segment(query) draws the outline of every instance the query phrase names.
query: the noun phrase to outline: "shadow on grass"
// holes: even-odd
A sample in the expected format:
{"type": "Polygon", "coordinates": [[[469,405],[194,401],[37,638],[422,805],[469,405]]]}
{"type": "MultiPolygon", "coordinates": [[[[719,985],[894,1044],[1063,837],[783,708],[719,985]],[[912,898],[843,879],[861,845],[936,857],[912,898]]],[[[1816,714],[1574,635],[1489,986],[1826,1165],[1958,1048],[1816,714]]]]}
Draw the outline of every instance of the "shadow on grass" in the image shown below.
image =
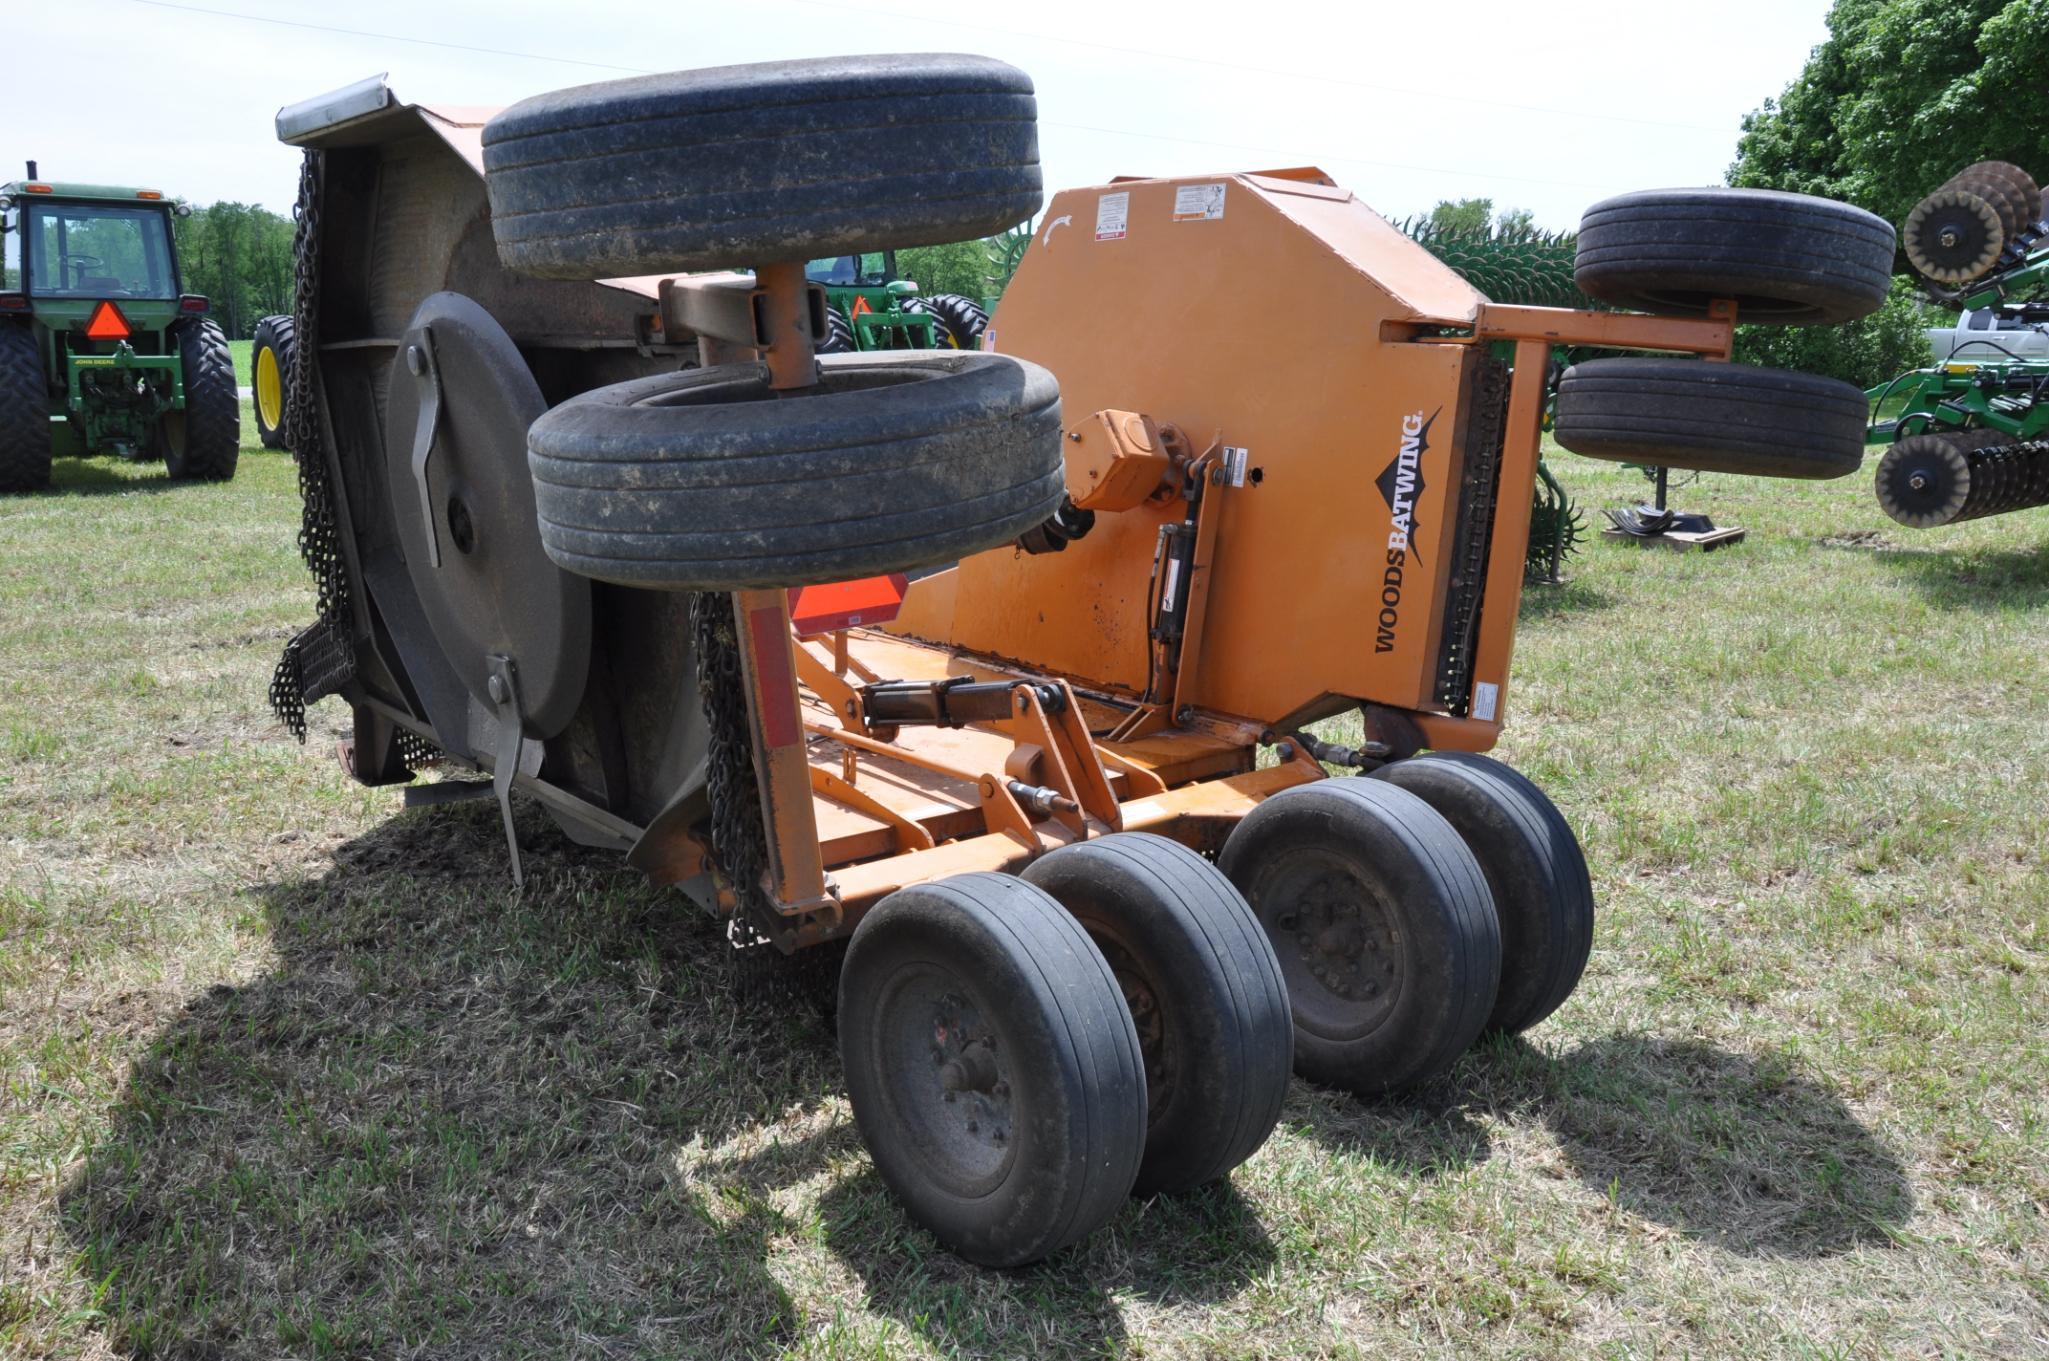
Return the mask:
{"type": "Polygon", "coordinates": [[[147,470],[140,477],[117,470],[128,467],[110,460],[69,457],[57,459],[53,465],[52,484],[45,494],[78,497],[126,494],[154,494],[202,489],[211,484],[173,481],[164,472],[161,461],[145,466],[147,470]]]}
{"type": "Polygon", "coordinates": [[[1228,1181],[1190,1193],[1128,1203],[1109,1227],[1042,1264],[1014,1271],[982,1270],[934,1248],[931,1239],[911,1227],[878,1175],[870,1169],[839,1182],[820,1202],[827,1243],[865,1285],[869,1307],[892,1317],[944,1356],[977,1357],[1016,1350],[1019,1338],[991,1333],[991,1320],[1011,1320],[1039,1354],[1108,1356],[1119,1352],[1126,1333],[1117,1296],[1126,1294],[1169,1305],[1211,1303],[1233,1297],[1270,1268],[1278,1255],[1254,1209],[1228,1181]]]}
{"type": "Polygon", "coordinates": [[[791,963],[739,955],[682,895],[648,888],[613,856],[572,847],[531,805],[520,808],[528,887],[511,891],[494,805],[481,801],[402,814],[337,849],[331,872],[253,891],[270,926],[276,959],[259,978],[198,996],[137,1060],[108,1132],[63,1192],[62,1215],[88,1276],[113,1282],[103,1303],[115,1345],[136,1356],[224,1357],[745,1355],[796,1343],[803,1317],[768,1263],[818,1240],[866,1283],[876,1305],[945,1350],[985,1353],[990,1325],[1092,1351],[1123,1335],[1111,1289],[1174,1300],[1228,1295],[1275,1256],[1252,1210],[1229,1188],[1126,1208],[1110,1231],[1032,1271],[994,1274],[962,1264],[912,1225],[870,1169],[842,1104],[836,1050],[816,987],[790,986],[791,963]]]}
{"type": "Polygon", "coordinates": [[[793,1340],[799,1315],[766,1265],[771,1239],[791,1229],[769,1200],[684,1175],[678,1152],[814,1110],[837,1090],[837,1063],[817,1013],[774,993],[681,895],[650,890],[613,857],[578,851],[531,808],[521,810],[530,879],[523,894],[510,890],[494,806],[482,803],[403,814],[338,849],[333,872],[258,890],[277,953],[272,969],[240,988],[219,987],[193,1001],[137,1061],[108,1133],[64,1192],[62,1212],[91,1279],[113,1282],[104,1304],[116,1342],[138,1355],[591,1355],[696,1349],[732,1355],[793,1340]]]}
{"type": "Polygon", "coordinates": [[[2037,610],[2049,603],[2049,540],[2037,540],[2033,547],[1991,550],[1921,550],[1880,554],[1879,559],[1895,567],[1928,601],[1945,609],[1967,609],[1984,612],[2019,612],[2037,610]]]}
{"type": "Polygon", "coordinates": [[[1553,1056],[1520,1039],[1485,1041],[1448,1078],[1398,1102],[1312,1102],[1310,1128],[1318,1138],[1413,1170],[1456,1169],[1484,1160],[1491,1150],[1478,1118],[1545,1122],[1555,1135],[1576,1175],[1622,1208],[1749,1257],[1811,1258],[1891,1242],[1891,1230],[1908,1222],[1915,1203],[1902,1165],[1838,1098],[1776,1056],[1755,1057],[1697,1042],[1615,1034],[1553,1056]]]}
{"type": "Polygon", "coordinates": [[[1520,622],[1527,623],[1576,614],[1595,612],[1612,608],[1615,603],[1613,597],[1578,578],[1568,577],[1562,584],[1530,583],[1523,588],[1518,616],[1520,622]]]}

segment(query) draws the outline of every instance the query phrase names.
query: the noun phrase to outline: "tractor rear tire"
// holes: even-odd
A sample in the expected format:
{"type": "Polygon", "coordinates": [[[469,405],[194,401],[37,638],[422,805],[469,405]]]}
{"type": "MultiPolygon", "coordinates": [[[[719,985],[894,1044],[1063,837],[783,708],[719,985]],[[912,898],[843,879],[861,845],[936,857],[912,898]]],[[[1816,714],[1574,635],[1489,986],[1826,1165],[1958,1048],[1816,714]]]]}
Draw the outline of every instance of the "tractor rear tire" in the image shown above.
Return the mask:
{"type": "Polygon", "coordinates": [[[936,294],[927,299],[929,308],[939,323],[939,342],[943,347],[965,350],[978,350],[980,339],[988,324],[988,316],[981,306],[965,296],[953,294],[936,294]]]}
{"type": "Polygon", "coordinates": [[[1079,922],[1107,960],[1132,1014],[1144,1060],[1148,1113],[1145,1154],[1132,1194],[1142,1196],[1185,1191],[1221,1180],[1263,1146],[1280,1115],[1292,1065],[1292,1024],[1281,966],[1260,924],[1239,892],[1214,864],[1177,842],[1147,833],[1124,832],[1058,848],[1031,863],[1020,877],[1055,897],[1079,922]]]}
{"type": "Polygon", "coordinates": [[[1033,364],[998,355],[903,350],[822,358],[817,387],[777,398],[760,365],[731,365],[659,375],[589,391],[550,410],[530,427],[528,445],[542,538],[550,556],[566,570],[595,579],[664,589],[721,590],[823,583],[947,562],[1010,541],[1055,513],[1064,494],[1059,393],[1053,375],[1033,364]]]}
{"type": "Polygon", "coordinates": [[[841,968],[838,1033],[849,1102],[877,1171],[913,1219],[961,1257],[984,1266],[1017,1266],[1038,1260],[1087,1236],[1117,1213],[1131,1190],[1146,1143],[1146,1087],[1138,1037],[1110,967],[1078,923],[1047,892],[1008,874],[972,873],[898,890],[858,923],[841,968]]]}
{"type": "Polygon", "coordinates": [[[49,401],[41,355],[32,330],[24,325],[0,322],[0,493],[18,493],[40,490],[50,486],[53,454],[49,401]]]}
{"type": "Polygon", "coordinates": [[[1502,962],[1499,924],[1482,868],[1452,825],[1418,796],[1384,781],[1337,777],[1291,788],[1260,803],[1231,831],[1218,862],[1264,925],[1282,965],[1295,1027],[1295,1070],[1309,1080],[1370,1094],[1407,1088],[1445,1072],[1482,1032],[1495,1004],[1502,962]]]}
{"type": "Polygon", "coordinates": [[[816,346],[818,354],[834,354],[853,353],[858,349],[853,328],[845,316],[837,307],[827,307],[827,334],[825,340],[816,346]]]}
{"type": "Polygon", "coordinates": [[[1888,292],[1895,249],[1894,229],[1874,214],[1841,202],[1804,195],[1759,189],[1700,188],[1634,192],[1604,200],[1585,212],[1577,242],[1575,282],[1588,295],[1615,305],[1657,313],[1704,314],[1714,299],[1733,299],[1740,319],[1749,323],[1834,324],[1868,315],[1882,304],[1888,292]]]}
{"type": "Polygon", "coordinates": [[[1553,436],[1562,447],[1587,456],[1648,466],[1802,479],[1829,479],[1855,472],[1862,466],[1868,407],[1864,392],[1844,381],[1803,373],[1691,359],[1623,357],[1587,361],[1568,368],[1558,384],[1553,436]]]}
{"type": "Polygon", "coordinates": [[[296,330],[294,317],[278,315],[262,318],[256,327],[252,347],[252,405],[262,447],[269,449],[287,448],[284,420],[296,348],[296,330]]]}
{"type": "Polygon", "coordinates": [[[166,413],[161,424],[167,475],[174,481],[229,481],[236,471],[240,444],[240,400],[237,394],[231,349],[219,326],[210,320],[184,324],[177,332],[185,389],[185,409],[166,413]]]}
{"type": "Polygon", "coordinates": [[[1559,810],[1534,782],[1502,762],[1471,753],[1435,752],[1380,767],[1371,775],[1415,794],[1444,816],[1472,850],[1487,880],[1502,933],[1501,985],[1486,1030],[1516,1035],[1548,1017],[1573,993],[1591,953],[1595,910],[1589,872],[1577,838],[1559,810]]]}
{"type": "Polygon", "coordinates": [[[490,120],[483,133],[486,178],[499,257],[508,268],[542,277],[577,280],[726,268],[974,239],[1030,218],[1042,201],[1033,86],[1025,72],[993,59],[958,55],[874,55],[762,63],[640,77],[563,90],[522,101],[490,120]]]}

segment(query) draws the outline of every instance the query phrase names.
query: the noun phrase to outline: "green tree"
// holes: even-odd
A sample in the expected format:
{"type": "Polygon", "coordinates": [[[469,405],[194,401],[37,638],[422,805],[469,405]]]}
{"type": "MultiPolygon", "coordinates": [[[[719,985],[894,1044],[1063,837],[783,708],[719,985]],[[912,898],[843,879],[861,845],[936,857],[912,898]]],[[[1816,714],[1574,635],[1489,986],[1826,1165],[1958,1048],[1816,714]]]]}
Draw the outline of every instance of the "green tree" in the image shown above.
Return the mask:
{"type": "Polygon", "coordinates": [[[1986,158],[2012,161],[2036,176],[2049,175],[2049,102],[2042,98],[2042,72],[2049,69],[2049,0],[1838,0],[1829,16],[1830,38],[1814,51],[1802,73],[1782,94],[1746,118],[1729,179],[1733,185],[1787,189],[1845,199],[1898,225],[1918,200],[1965,166],[1986,158]]]}
{"type": "Polygon", "coordinates": [[[1912,280],[1895,277],[1885,303],[1873,315],[1845,325],[1800,327],[1738,325],[1734,356],[1736,361],[1839,378],[1869,389],[1901,373],[1930,363],[1931,351],[1925,329],[1954,323],[1955,316],[1929,306],[1912,280]]]}
{"type": "Polygon", "coordinates": [[[291,311],[293,225],[289,219],[256,205],[224,201],[195,209],[190,216],[174,219],[185,291],[207,295],[212,305],[213,315],[230,338],[248,338],[262,316],[291,311]]]}
{"type": "Polygon", "coordinates": [[[1441,200],[1433,208],[1429,217],[1430,228],[1435,232],[1464,235],[1487,235],[1493,218],[1493,200],[1486,198],[1455,200],[1441,200]]]}
{"type": "MultiPolygon", "coordinates": [[[[2040,97],[2041,72],[2049,67],[2049,0],[1838,0],[1829,16],[1830,39],[1815,49],[1799,78],[1745,119],[1729,183],[1822,195],[1858,204],[1897,226],[1919,200],[1960,169],[1979,160],[2006,159],[2037,175],[2049,175],[2049,102],[2040,97]]],[[[1834,328],[1739,327],[1737,355],[1744,360],[1838,376],[1866,388],[1928,360],[1923,328],[1953,319],[1921,303],[1912,284],[1900,279],[1878,314],[1834,328]]]]}
{"type": "Polygon", "coordinates": [[[942,245],[901,249],[896,252],[900,275],[918,282],[922,294],[954,293],[978,300],[989,293],[989,263],[987,249],[980,239],[942,245]]]}
{"type": "Polygon", "coordinates": [[[1502,212],[1496,221],[1495,230],[1497,236],[1506,237],[1527,237],[1536,231],[1534,211],[1526,209],[1509,209],[1502,212]]]}

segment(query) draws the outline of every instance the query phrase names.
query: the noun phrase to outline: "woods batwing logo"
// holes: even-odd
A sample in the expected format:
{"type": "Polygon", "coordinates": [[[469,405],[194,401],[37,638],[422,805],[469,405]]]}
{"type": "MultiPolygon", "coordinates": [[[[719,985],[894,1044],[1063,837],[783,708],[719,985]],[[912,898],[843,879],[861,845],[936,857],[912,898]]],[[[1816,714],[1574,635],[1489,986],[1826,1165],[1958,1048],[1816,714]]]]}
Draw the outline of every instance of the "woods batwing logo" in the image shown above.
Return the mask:
{"type": "Polygon", "coordinates": [[[1426,488],[1421,460],[1428,448],[1429,432],[1441,409],[1426,418],[1420,411],[1402,418],[1399,450],[1375,482],[1390,511],[1390,529],[1386,550],[1380,610],[1377,619],[1375,651],[1381,653],[1392,651],[1399,622],[1405,568],[1415,541],[1415,515],[1426,488]]]}

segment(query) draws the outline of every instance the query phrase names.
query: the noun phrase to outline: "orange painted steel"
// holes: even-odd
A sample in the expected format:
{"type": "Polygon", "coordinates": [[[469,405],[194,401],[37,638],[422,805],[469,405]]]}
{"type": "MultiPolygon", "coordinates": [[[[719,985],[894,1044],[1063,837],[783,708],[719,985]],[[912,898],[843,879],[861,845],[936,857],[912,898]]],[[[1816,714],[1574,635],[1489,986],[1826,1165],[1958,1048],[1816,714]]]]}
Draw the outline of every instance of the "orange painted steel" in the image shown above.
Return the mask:
{"type": "MultiPolygon", "coordinates": [[[[1419,732],[1429,747],[1486,751],[1504,723],[1551,348],[1565,343],[1729,357],[1735,311],[1722,303],[1700,320],[1493,304],[1319,170],[1115,182],[1056,195],[984,338],[984,347],[1044,364],[1061,381],[1069,493],[1095,525],[1057,553],[996,548],[912,582],[895,621],[795,641],[782,594],[750,591],[735,598],[753,704],[774,897],[785,918],[769,934],[784,949],[837,935],[894,888],[972,869],[1014,870],[1051,847],[1121,829],[1153,830],[1211,852],[1259,800],[1326,774],[1299,746],[1260,768],[1258,750],[1311,720],[1366,705],[1383,731],[1419,732]],[[868,724],[861,695],[876,680],[1013,682],[1010,712],[960,727],[868,724]],[[1512,347],[1512,376],[1500,376],[1502,342],[1512,347]]],[[[763,270],[763,356],[781,388],[799,387],[811,354],[795,275],[763,270]]]]}

